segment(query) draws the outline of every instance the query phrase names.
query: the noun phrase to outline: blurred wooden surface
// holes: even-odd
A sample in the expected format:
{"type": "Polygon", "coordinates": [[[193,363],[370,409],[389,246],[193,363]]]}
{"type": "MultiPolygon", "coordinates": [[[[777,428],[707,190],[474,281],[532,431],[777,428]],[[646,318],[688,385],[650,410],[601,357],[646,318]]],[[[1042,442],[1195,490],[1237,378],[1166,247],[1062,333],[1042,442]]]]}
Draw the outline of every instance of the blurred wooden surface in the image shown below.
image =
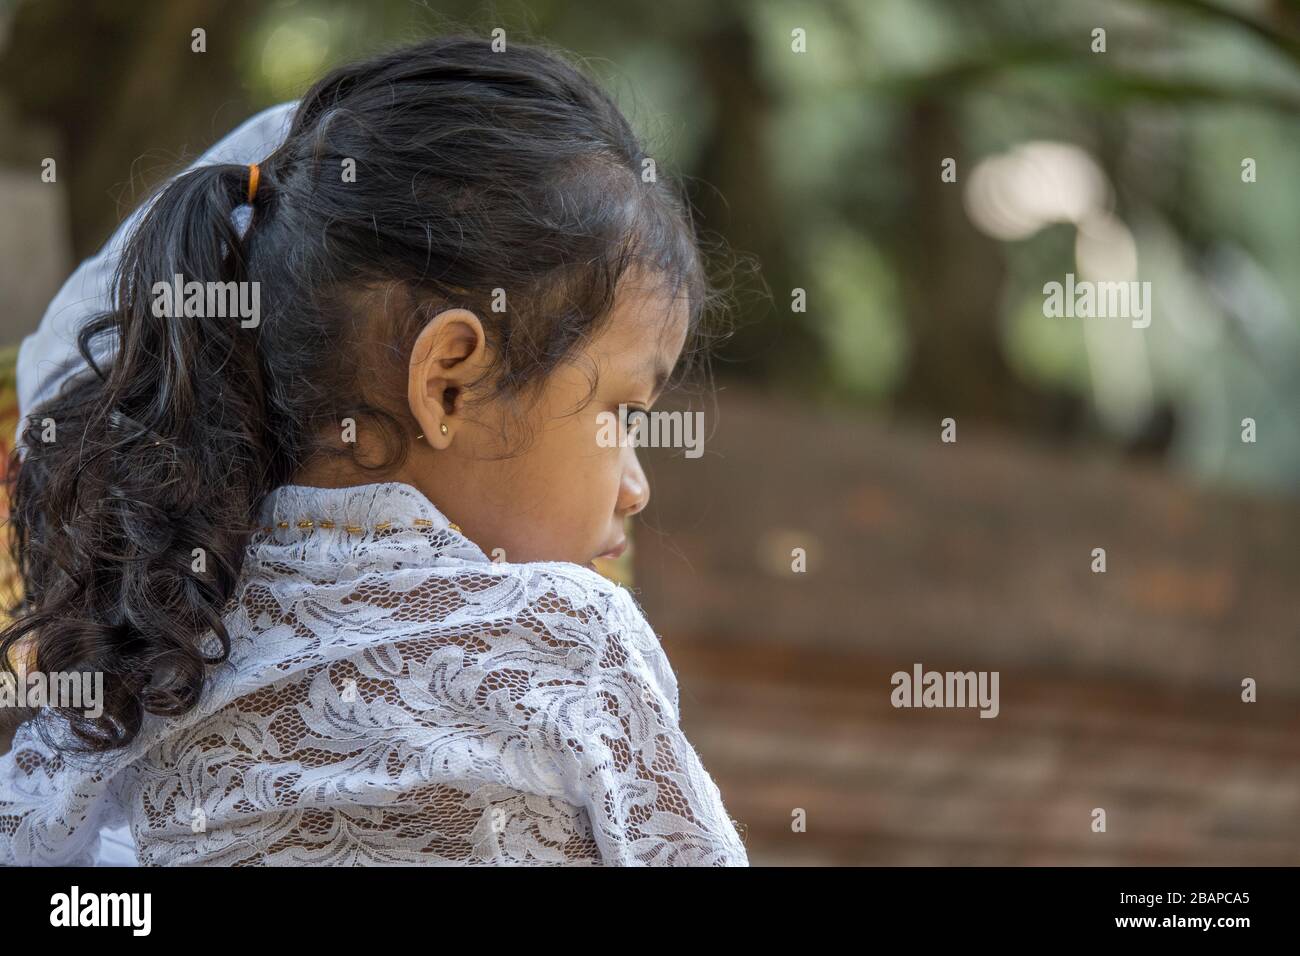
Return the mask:
{"type": "Polygon", "coordinates": [[[704,458],[685,460],[680,452],[644,451],[655,490],[635,554],[637,591],[680,677],[684,726],[721,788],[730,813],[746,825],[753,863],[1014,864],[1300,864],[1300,504],[1206,493],[1151,466],[1061,450],[1036,450],[959,425],[956,445],[941,444],[938,423],[924,431],[840,417],[728,390],[709,411],[704,458]],[[981,720],[976,710],[894,709],[889,675],[917,662],[932,670],[998,670],[1001,715],[981,720]],[[790,547],[807,548],[808,572],[790,572],[790,547]],[[1258,681],[1259,703],[1240,701],[1244,677],[1258,681]],[[1089,570],[1095,547],[1107,549],[1107,573],[1089,570]],[[1091,833],[1091,811],[1107,811],[1107,833],[1091,833]],[[796,807],[807,812],[807,832],[791,832],[796,807]]]}

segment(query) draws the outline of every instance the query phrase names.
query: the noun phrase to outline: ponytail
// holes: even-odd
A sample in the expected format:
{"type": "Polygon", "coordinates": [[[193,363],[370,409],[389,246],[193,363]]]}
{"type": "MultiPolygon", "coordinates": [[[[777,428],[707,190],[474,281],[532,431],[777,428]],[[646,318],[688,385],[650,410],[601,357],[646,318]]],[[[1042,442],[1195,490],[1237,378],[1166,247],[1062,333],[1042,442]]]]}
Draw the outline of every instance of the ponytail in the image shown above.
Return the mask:
{"type": "Polygon", "coordinates": [[[235,586],[257,507],[274,479],[257,342],[257,323],[209,306],[236,292],[248,302],[246,247],[231,218],[250,192],[247,166],[219,165],[191,170],[166,186],[132,235],[118,269],[114,310],[94,318],[80,333],[77,346],[92,370],[29,416],[10,468],[11,544],[25,588],[11,623],[0,632],[0,667],[10,671],[18,659],[42,674],[103,673],[103,716],[54,706],[89,751],[113,750],[135,738],[145,714],[179,715],[194,707],[202,689],[206,665],[226,659],[231,645],[221,618],[235,586]],[[201,638],[211,630],[223,649],[209,658],[200,650],[201,638]],[[93,342],[108,339],[111,363],[95,363],[93,342]],[[207,288],[218,294],[179,297],[174,292],[207,288]]]}

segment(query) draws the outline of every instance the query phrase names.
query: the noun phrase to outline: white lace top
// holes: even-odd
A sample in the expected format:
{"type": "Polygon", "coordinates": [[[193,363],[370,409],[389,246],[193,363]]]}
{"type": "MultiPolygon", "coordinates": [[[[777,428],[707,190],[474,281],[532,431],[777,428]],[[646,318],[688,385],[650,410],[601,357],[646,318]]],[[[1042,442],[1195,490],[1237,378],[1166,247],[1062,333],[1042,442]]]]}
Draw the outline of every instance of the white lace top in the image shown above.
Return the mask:
{"type": "Polygon", "coordinates": [[[87,864],[95,857],[101,827],[129,824],[142,865],[566,864],[747,865],[746,852],[715,785],[679,727],[677,683],[661,645],[629,592],[588,569],[571,563],[494,564],[415,489],[397,483],[329,490],[289,485],[269,497],[226,620],[233,644],[229,661],[214,667],[199,707],[181,718],[149,718],[131,746],[105,756],[60,758],[25,724],[0,762],[0,864],[87,864]]]}

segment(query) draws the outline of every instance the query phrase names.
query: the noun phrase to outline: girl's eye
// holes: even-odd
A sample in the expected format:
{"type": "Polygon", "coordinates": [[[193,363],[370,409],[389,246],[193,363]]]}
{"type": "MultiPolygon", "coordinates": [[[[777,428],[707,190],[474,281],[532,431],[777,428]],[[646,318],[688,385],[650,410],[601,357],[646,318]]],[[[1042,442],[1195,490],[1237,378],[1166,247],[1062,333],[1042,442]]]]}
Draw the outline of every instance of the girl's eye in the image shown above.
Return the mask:
{"type": "Polygon", "coordinates": [[[621,409],[624,417],[623,426],[629,437],[637,434],[648,418],[648,411],[642,408],[623,405],[621,409]]]}

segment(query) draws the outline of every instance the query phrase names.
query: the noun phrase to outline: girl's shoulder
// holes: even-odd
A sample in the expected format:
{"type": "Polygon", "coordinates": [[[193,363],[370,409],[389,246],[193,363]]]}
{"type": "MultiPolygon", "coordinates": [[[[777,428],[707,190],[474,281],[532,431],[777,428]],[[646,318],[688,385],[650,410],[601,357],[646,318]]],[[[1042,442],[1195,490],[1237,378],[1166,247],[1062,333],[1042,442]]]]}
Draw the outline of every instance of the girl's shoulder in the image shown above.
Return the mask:
{"type": "MultiPolygon", "coordinates": [[[[435,562],[356,567],[338,563],[335,556],[324,564],[294,566],[262,559],[243,582],[225,622],[232,643],[226,670],[219,671],[209,692],[219,700],[231,700],[271,683],[345,660],[365,670],[376,662],[411,673],[437,666],[456,670],[460,689],[478,681],[512,680],[522,686],[593,687],[612,671],[621,671],[628,680],[652,685],[676,711],[678,700],[677,682],[660,641],[632,591],[587,567],[567,562],[510,563],[443,556],[435,562]],[[509,679],[484,676],[509,671],[509,679]]],[[[467,699],[446,701],[457,707],[474,705],[467,699]]]]}
{"type": "Polygon", "coordinates": [[[648,786],[614,754],[651,751],[678,762],[701,807],[718,800],[678,727],[677,685],[658,640],[631,592],[587,568],[567,563],[517,564],[447,560],[432,566],[370,567],[361,573],[263,566],[246,578],[226,622],[232,653],[213,669],[202,702],[182,718],[149,718],[131,746],[94,767],[75,767],[44,751],[30,734],[17,742],[26,759],[0,758],[0,803],[23,820],[21,839],[0,839],[0,862],[89,862],[100,826],[127,815],[137,822],[143,855],[154,862],[180,859],[200,847],[214,861],[237,851],[247,816],[291,824],[304,805],[349,808],[379,792],[396,805],[453,787],[502,787],[589,808],[601,845],[623,855],[621,831],[596,813],[617,793],[648,786]],[[156,828],[135,811],[145,805],[181,808],[156,828]],[[222,785],[187,791],[194,767],[222,785]],[[209,835],[180,843],[167,834],[188,833],[198,819],[209,835]],[[237,787],[242,799],[233,810],[225,794],[237,787]]]}

